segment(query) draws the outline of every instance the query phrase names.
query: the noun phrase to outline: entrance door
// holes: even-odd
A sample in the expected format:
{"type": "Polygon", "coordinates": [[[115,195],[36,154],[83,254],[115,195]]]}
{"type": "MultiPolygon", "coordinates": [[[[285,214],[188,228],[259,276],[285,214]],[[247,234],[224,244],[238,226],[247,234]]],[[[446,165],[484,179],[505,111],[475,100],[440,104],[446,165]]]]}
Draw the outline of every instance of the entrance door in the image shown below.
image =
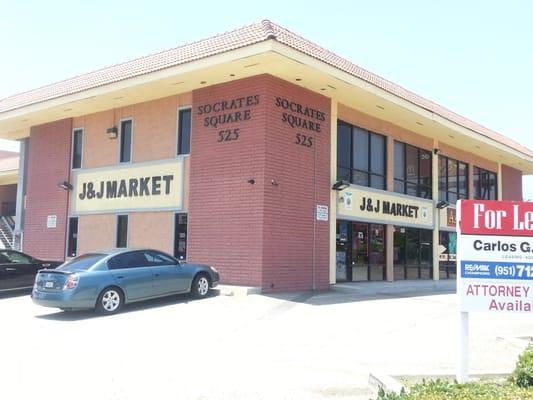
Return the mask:
{"type": "Polygon", "coordinates": [[[369,278],[368,274],[369,264],[369,257],[368,224],[354,223],[352,231],[352,259],[353,281],[367,281],[369,278]]]}
{"type": "Polygon", "coordinates": [[[352,274],[351,273],[351,266],[349,261],[351,260],[350,237],[350,222],[339,221],[337,222],[336,243],[336,282],[347,281],[351,281],[352,274]]]}

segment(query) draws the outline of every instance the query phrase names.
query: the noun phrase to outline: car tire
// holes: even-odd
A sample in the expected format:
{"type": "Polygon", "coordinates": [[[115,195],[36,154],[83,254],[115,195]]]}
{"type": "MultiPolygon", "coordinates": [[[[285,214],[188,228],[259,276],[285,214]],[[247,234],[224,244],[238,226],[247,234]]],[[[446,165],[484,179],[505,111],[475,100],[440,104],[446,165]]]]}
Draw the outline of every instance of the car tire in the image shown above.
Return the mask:
{"type": "Polygon", "coordinates": [[[109,315],[117,313],[121,309],[124,302],[124,296],[122,290],[116,287],[108,287],[103,290],[98,297],[96,305],[96,309],[98,313],[105,315],[109,315]]]}
{"type": "Polygon", "coordinates": [[[210,288],[210,281],[208,276],[203,273],[199,273],[201,274],[196,275],[193,281],[191,289],[191,293],[193,297],[198,298],[203,298],[207,296],[209,292],[210,288]]]}

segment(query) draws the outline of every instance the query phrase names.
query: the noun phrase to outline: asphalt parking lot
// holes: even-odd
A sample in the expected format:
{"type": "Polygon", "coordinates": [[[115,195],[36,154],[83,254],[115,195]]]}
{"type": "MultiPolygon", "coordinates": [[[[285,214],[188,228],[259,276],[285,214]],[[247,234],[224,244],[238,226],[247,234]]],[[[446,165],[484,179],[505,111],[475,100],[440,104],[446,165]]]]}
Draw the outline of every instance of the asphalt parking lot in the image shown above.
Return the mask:
{"type": "MultiPolygon", "coordinates": [[[[383,371],[390,374],[413,374],[431,371],[453,372],[455,367],[457,317],[452,282],[438,284],[398,282],[393,286],[388,283],[339,285],[329,292],[288,294],[273,296],[252,295],[236,296],[215,295],[203,300],[193,300],[186,296],[177,296],[128,306],[118,315],[101,317],[91,312],[67,313],[34,305],[27,293],[0,296],[1,331],[0,399],[288,399],[349,399],[370,397],[366,387],[369,371],[383,371]]],[[[471,318],[471,372],[505,372],[511,370],[521,349],[515,344],[497,337],[532,336],[533,320],[526,314],[474,314],[471,318]]]]}

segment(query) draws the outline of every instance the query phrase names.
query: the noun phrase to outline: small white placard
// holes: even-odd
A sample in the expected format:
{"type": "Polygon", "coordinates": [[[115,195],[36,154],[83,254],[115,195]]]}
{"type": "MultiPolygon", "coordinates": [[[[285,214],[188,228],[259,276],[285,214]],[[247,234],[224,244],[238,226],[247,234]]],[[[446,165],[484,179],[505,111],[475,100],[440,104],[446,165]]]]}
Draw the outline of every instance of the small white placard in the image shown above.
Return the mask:
{"type": "Polygon", "coordinates": [[[47,228],[56,228],[57,224],[57,215],[48,215],[47,218],[47,228]]]}
{"type": "Polygon", "coordinates": [[[326,205],[317,205],[316,208],[316,219],[320,221],[328,221],[329,213],[328,206],[326,205]]]}

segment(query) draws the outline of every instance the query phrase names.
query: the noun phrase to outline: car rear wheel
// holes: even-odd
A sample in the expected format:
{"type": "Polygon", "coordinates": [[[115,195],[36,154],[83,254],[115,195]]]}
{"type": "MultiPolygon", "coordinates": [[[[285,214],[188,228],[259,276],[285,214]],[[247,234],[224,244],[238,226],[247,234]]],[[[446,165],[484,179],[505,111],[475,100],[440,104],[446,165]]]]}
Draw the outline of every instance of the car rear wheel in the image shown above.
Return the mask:
{"type": "Polygon", "coordinates": [[[106,315],[117,313],[121,308],[123,304],[124,298],[123,294],[121,290],[115,287],[110,287],[103,290],[99,296],[97,301],[96,308],[97,311],[102,314],[108,314],[106,315]]]}
{"type": "Polygon", "coordinates": [[[202,298],[206,297],[209,292],[209,288],[210,284],[209,279],[206,274],[198,274],[194,279],[192,285],[191,292],[194,298],[202,298]]]}

